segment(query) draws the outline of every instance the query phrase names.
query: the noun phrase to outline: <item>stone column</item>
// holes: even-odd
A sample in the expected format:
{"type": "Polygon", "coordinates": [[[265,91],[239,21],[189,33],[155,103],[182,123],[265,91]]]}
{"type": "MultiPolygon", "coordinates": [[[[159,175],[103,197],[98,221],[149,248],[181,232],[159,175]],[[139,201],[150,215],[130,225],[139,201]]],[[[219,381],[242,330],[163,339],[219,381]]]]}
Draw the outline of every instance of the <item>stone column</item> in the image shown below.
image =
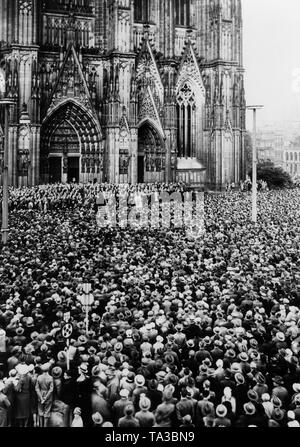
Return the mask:
{"type": "Polygon", "coordinates": [[[137,183],[138,175],[137,169],[138,167],[138,129],[136,128],[131,128],[131,150],[130,155],[131,155],[129,167],[129,182],[135,184],[133,183],[137,183]]]}

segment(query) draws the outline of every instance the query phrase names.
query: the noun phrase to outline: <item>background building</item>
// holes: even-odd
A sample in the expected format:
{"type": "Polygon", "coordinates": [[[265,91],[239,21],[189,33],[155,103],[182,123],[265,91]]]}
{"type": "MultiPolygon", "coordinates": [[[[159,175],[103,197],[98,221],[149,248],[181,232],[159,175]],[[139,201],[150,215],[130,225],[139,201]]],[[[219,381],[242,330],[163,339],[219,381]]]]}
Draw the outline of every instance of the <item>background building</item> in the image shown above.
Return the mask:
{"type": "Polygon", "coordinates": [[[283,153],[283,161],[282,166],[285,170],[287,172],[291,175],[292,178],[296,179],[300,179],[300,137],[297,138],[297,139],[285,147],[283,153]]]}
{"type": "Polygon", "coordinates": [[[17,102],[11,114],[9,130],[10,155],[9,172],[11,185],[34,184],[51,181],[75,181],[146,182],[184,180],[189,182],[218,188],[228,182],[236,182],[245,177],[245,155],[244,151],[245,109],[244,75],[242,53],[242,21],[241,0],[0,0],[0,35],[2,64],[6,71],[7,95],[17,102]]]}
{"type": "Polygon", "coordinates": [[[257,140],[258,162],[265,162],[272,161],[277,167],[282,165],[284,149],[288,143],[283,134],[274,130],[262,129],[258,131],[257,140]]]}

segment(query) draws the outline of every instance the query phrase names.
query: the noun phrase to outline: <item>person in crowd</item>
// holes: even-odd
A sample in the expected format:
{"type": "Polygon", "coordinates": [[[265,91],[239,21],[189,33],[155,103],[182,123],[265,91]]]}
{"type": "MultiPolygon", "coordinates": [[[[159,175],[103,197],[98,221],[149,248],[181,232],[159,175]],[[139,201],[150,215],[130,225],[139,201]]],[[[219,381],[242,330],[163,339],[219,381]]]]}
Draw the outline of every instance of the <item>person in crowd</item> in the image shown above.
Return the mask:
{"type": "Polygon", "coordinates": [[[8,411],[11,405],[9,400],[6,395],[3,392],[5,388],[5,383],[4,385],[3,381],[0,381],[0,427],[7,427],[8,425],[8,411]]]}
{"type": "Polygon", "coordinates": [[[41,366],[41,373],[37,379],[36,383],[35,390],[37,394],[38,401],[38,405],[39,427],[47,427],[50,417],[53,400],[54,382],[53,377],[49,373],[50,367],[50,363],[46,363],[41,366]]]}

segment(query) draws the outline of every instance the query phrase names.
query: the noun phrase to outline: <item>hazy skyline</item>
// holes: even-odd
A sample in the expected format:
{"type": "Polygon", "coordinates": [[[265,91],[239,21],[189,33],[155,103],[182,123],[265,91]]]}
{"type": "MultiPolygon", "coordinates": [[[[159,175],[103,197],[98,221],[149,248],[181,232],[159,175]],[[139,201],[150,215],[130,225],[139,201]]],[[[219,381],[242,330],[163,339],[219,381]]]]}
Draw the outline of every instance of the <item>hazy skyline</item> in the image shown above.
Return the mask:
{"type": "MultiPolygon", "coordinates": [[[[300,121],[300,0],[242,0],[243,4],[244,39],[244,65],[246,70],[245,83],[247,104],[264,104],[264,110],[258,113],[260,122],[283,121],[300,121]]],[[[252,119],[248,119],[247,127],[252,126],[252,119]]]]}

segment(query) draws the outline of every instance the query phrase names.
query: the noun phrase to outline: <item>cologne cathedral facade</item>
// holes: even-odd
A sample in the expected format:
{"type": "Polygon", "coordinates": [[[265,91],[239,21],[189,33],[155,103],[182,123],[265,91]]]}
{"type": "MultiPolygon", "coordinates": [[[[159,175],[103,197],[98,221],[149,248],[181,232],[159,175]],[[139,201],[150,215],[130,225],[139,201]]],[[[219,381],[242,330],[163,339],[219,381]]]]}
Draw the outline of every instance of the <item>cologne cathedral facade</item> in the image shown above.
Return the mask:
{"type": "MultiPolygon", "coordinates": [[[[18,186],[54,182],[82,182],[141,183],[181,181],[218,189],[229,182],[237,182],[245,177],[245,158],[244,143],[246,110],[242,53],[242,21],[241,0],[0,0],[0,63],[6,75],[6,96],[16,101],[10,110],[9,125],[9,176],[11,185],[18,186]]],[[[3,111],[0,120],[3,130],[3,111]]]]}

